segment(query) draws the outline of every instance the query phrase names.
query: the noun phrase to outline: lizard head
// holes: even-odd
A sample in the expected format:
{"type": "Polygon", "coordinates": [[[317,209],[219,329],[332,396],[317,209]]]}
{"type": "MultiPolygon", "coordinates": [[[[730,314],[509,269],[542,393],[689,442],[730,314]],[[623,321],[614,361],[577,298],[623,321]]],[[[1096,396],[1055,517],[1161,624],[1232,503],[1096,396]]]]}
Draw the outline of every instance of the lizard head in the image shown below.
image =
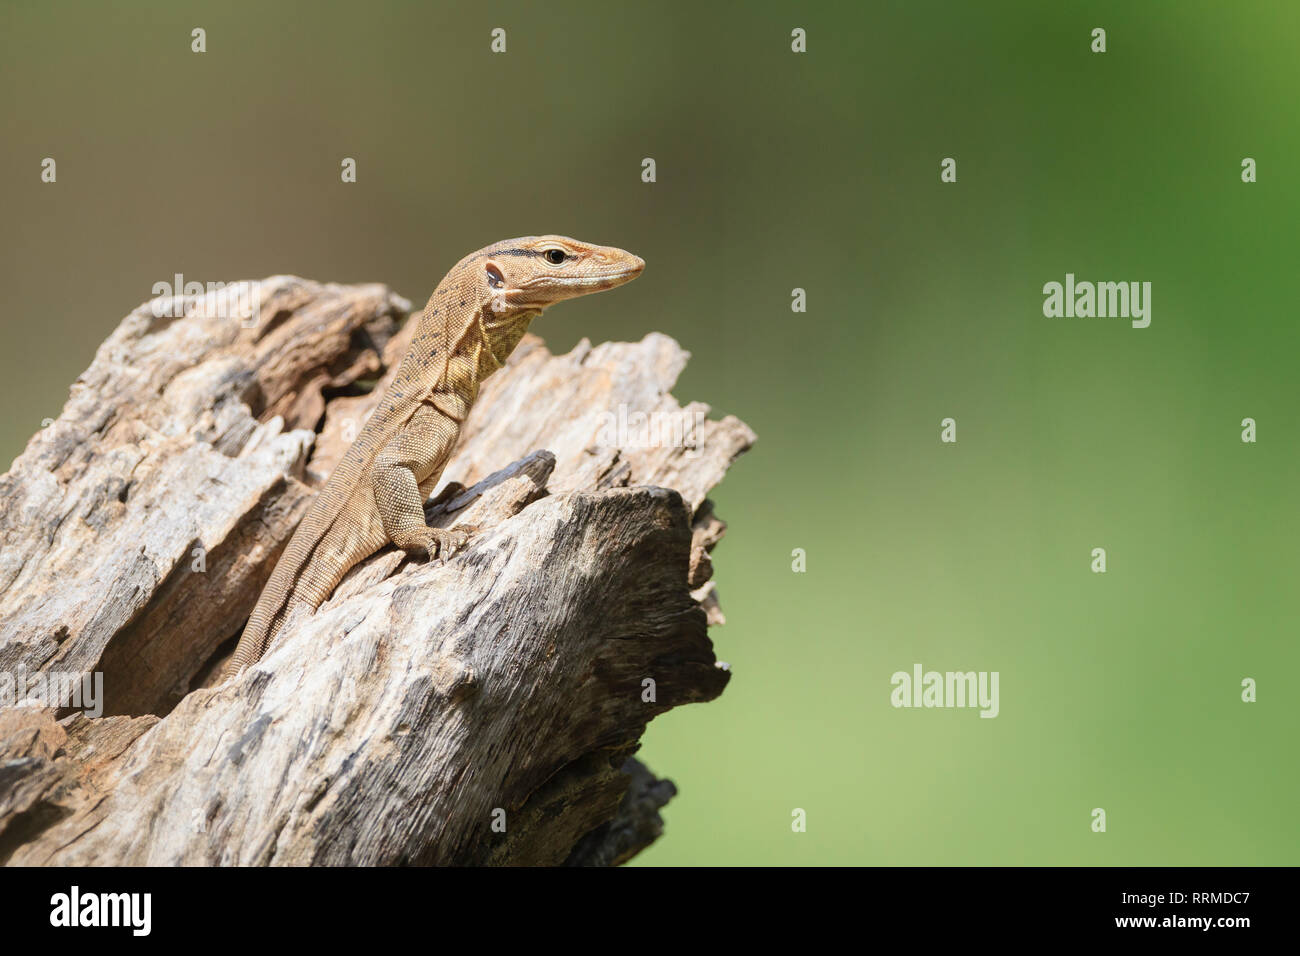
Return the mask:
{"type": "Polygon", "coordinates": [[[557,302],[617,287],[630,281],[640,274],[646,264],[638,256],[616,247],[594,245],[563,236],[549,235],[508,240],[484,249],[481,267],[482,280],[495,312],[524,311],[536,313],[557,302]]]}

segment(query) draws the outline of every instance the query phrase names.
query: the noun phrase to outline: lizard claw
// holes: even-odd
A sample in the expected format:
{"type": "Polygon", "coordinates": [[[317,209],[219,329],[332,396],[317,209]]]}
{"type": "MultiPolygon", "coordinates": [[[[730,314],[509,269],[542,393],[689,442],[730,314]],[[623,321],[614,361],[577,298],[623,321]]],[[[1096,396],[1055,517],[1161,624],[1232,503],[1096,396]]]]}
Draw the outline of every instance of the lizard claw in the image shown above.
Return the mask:
{"type": "Polygon", "coordinates": [[[443,539],[440,546],[438,560],[444,564],[455,554],[465,547],[478,530],[477,526],[460,526],[443,531],[443,539]]]}
{"type": "Polygon", "coordinates": [[[452,556],[466,545],[472,534],[479,529],[472,527],[458,527],[453,529],[427,528],[425,534],[420,534],[418,540],[411,542],[404,548],[411,556],[428,560],[436,560],[440,563],[445,563],[452,556]]]}

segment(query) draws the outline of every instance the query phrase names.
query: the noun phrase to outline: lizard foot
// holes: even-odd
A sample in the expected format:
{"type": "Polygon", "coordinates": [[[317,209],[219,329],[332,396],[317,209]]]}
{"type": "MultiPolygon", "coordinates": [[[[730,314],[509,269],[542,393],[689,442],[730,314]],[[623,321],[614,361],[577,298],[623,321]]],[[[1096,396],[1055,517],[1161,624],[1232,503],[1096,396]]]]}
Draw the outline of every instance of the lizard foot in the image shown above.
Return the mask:
{"type": "Polygon", "coordinates": [[[469,527],[459,527],[452,529],[430,528],[411,536],[412,540],[396,543],[412,557],[429,560],[438,560],[444,562],[452,555],[464,547],[477,528],[469,527]]]}

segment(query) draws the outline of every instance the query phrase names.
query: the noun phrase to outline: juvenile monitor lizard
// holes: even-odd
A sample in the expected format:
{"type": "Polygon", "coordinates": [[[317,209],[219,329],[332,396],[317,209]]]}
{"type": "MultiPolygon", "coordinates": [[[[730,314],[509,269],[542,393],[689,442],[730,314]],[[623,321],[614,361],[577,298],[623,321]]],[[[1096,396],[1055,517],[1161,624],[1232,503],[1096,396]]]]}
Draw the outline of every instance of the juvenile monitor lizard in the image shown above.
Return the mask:
{"type": "Polygon", "coordinates": [[[501,368],[534,319],[555,302],[617,287],[637,277],[645,266],[641,258],[618,248],[593,245],[565,237],[552,235],[506,240],[473,253],[457,263],[437,287],[420,316],[412,341],[387,391],[295,531],[262,592],[223,676],[229,680],[261,658],[291,614],[318,608],[352,567],[390,542],[415,557],[444,559],[467,542],[467,531],[430,528],[424,520],[423,503],[438,482],[483,379],[501,368]]]}

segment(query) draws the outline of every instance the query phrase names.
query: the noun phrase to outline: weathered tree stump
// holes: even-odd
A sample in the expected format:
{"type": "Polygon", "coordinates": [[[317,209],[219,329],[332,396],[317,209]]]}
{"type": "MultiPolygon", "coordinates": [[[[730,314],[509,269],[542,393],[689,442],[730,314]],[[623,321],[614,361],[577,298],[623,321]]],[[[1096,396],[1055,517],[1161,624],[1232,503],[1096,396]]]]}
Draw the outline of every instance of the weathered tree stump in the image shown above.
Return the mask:
{"type": "Polygon", "coordinates": [[[725,530],[705,496],[755,437],[737,418],[707,421],[703,405],[679,406],[669,393],[688,356],[663,334],[552,355],[531,336],[484,388],[427,514],[433,524],[478,524],[482,531],[448,563],[417,563],[389,547],[355,569],[317,613],[284,630],[264,659],[234,682],[213,687],[279,551],[378,397],[406,343],[408,303],[379,285],[336,286],[279,276],[243,287],[261,306],[242,321],[217,295],[177,298],[183,317],[159,319],[148,304],[131,313],[101,347],[58,419],[35,436],[0,483],[0,673],[29,705],[0,708],[0,860],[12,864],[612,864],[633,856],[660,832],[658,809],[675,791],[632,759],[648,720],[673,706],[717,697],[729,675],[715,659],[706,626],[721,621],[708,555],[725,530]],[[49,689],[100,673],[102,716],[87,716],[49,689]]]}

